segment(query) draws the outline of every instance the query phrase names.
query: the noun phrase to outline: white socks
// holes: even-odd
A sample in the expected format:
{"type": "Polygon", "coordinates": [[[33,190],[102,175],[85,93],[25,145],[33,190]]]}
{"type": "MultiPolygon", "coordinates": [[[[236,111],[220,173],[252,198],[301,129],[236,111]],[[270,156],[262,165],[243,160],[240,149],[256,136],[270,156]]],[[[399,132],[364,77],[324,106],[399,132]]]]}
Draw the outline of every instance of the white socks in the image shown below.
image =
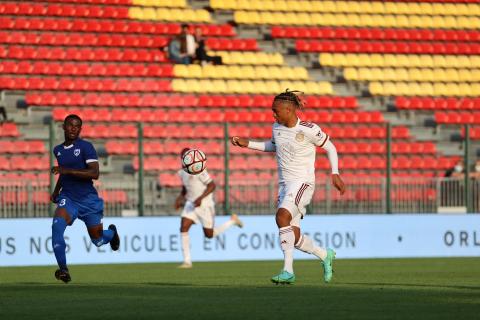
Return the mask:
{"type": "Polygon", "coordinates": [[[279,229],[279,233],[280,243],[282,249],[284,253],[284,270],[290,273],[293,273],[293,254],[295,238],[292,226],[284,227],[279,229]]]}
{"type": "Polygon", "coordinates": [[[231,219],[226,222],[218,227],[214,229],[214,234],[213,232],[214,237],[215,237],[221,234],[234,225],[236,223],[231,219]]]}
{"type": "Polygon", "coordinates": [[[182,232],[181,235],[182,247],[182,251],[184,259],[184,263],[189,264],[191,264],[190,245],[190,241],[188,232],[182,232]]]}
{"type": "Polygon", "coordinates": [[[323,248],[315,245],[313,241],[307,235],[303,234],[302,236],[301,234],[299,241],[295,244],[295,248],[307,253],[312,254],[313,254],[323,261],[326,257],[327,255],[327,251],[323,248]]]}

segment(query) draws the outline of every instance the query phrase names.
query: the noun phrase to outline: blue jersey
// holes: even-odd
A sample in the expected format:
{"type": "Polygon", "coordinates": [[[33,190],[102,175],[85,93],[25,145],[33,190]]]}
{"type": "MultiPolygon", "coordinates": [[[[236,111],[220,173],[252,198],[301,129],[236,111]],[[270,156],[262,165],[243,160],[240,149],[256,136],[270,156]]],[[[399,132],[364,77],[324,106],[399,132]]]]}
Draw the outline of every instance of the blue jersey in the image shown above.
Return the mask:
{"type": "MultiPolygon", "coordinates": [[[[57,145],[53,150],[59,166],[71,169],[86,169],[88,163],[97,162],[98,158],[95,148],[91,143],[79,138],[72,143],[72,145],[66,146],[63,144],[57,145]]],[[[61,191],[61,195],[66,196],[73,201],[80,202],[92,196],[98,197],[98,193],[93,185],[93,180],[83,179],[70,175],[60,175],[61,191]]]]}

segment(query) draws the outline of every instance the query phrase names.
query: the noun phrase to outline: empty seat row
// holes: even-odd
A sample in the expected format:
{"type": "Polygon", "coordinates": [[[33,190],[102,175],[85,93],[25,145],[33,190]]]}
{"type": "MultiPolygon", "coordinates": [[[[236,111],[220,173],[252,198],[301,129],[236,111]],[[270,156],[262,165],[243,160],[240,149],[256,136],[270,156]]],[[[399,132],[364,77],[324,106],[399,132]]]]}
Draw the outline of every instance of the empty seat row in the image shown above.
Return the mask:
{"type": "Polygon", "coordinates": [[[388,41],[327,41],[316,41],[296,40],[296,50],[300,52],[330,52],[373,53],[425,54],[458,54],[471,55],[480,54],[480,43],[467,43],[445,42],[438,42],[388,41]]]}
{"type": "Polygon", "coordinates": [[[73,78],[69,77],[30,77],[26,76],[22,77],[0,76],[0,81],[2,89],[19,90],[61,90],[84,91],[107,91],[130,92],[167,92],[172,91],[171,81],[165,80],[146,80],[123,78],[91,78],[77,77],[73,78]]]}
{"type": "Polygon", "coordinates": [[[457,112],[459,113],[451,112],[436,112],[434,116],[436,124],[473,124],[477,125],[480,124],[480,112],[471,112],[473,113],[465,112],[457,112]]]}
{"type": "Polygon", "coordinates": [[[313,26],[328,26],[343,27],[347,26],[358,27],[408,28],[427,28],[450,29],[476,29],[480,23],[480,18],[476,16],[446,16],[412,15],[371,14],[311,13],[294,13],[272,12],[244,11],[235,11],[234,16],[235,22],[239,24],[272,25],[313,26]]]}
{"type": "Polygon", "coordinates": [[[33,157],[17,156],[13,156],[9,158],[0,155],[0,170],[6,170],[4,171],[15,170],[23,171],[44,170],[49,170],[49,157],[33,157]]]}
{"type": "Polygon", "coordinates": [[[428,82],[423,82],[419,83],[413,82],[371,82],[369,85],[369,90],[372,95],[402,96],[459,96],[474,97],[480,95],[480,83],[442,83],[438,82],[434,83],[428,82]]]}
{"type": "MultiPolygon", "coordinates": [[[[186,146],[176,142],[155,141],[155,142],[147,141],[143,143],[143,150],[145,155],[158,154],[171,154],[171,153],[179,155],[186,146]]],[[[125,154],[134,155],[138,154],[138,142],[118,141],[106,141],[105,147],[107,152],[112,155],[118,154],[123,155],[125,154]]],[[[216,142],[196,142],[194,147],[204,151],[208,154],[223,154],[223,145],[216,142]]]]}
{"type": "Polygon", "coordinates": [[[44,187],[50,185],[50,173],[46,172],[37,174],[30,172],[24,172],[20,173],[12,172],[8,172],[0,175],[0,187],[8,187],[25,186],[29,184],[33,186],[37,186],[44,187]]]}
{"type": "Polygon", "coordinates": [[[350,66],[355,67],[413,67],[436,68],[480,68],[480,55],[434,55],[424,54],[420,55],[410,54],[382,54],[330,53],[321,53],[319,56],[319,63],[323,66],[346,67],[350,66]]]}
{"type": "Polygon", "coordinates": [[[322,81],[318,82],[312,81],[283,81],[269,80],[265,81],[257,80],[214,80],[172,79],[172,87],[174,91],[178,92],[193,93],[222,93],[231,94],[235,93],[242,94],[277,94],[284,91],[288,88],[292,90],[298,90],[306,94],[319,95],[324,95],[333,94],[333,88],[331,82],[322,81]]]}
{"type": "Polygon", "coordinates": [[[18,62],[13,60],[0,62],[0,74],[28,74],[61,75],[84,76],[107,76],[144,77],[174,77],[173,65],[146,64],[140,63],[89,63],[67,62],[63,63],[36,61],[35,62],[25,61],[18,62]]]}
{"type": "Polygon", "coordinates": [[[256,39],[251,39],[245,38],[247,39],[233,38],[234,39],[226,38],[207,38],[206,43],[207,47],[212,50],[235,51],[254,51],[259,50],[258,45],[256,39]]]}
{"type": "Polygon", "coordinates": [[[18,153],[42,153],[46,152],[46,150],[44,142],[39,140],[23,141],[16,141],[0,140],[0,153],[9,153],[13,154],[18,153]]]}
{"type": "MultiPolygon", "coordinates": [[[[58,121],[62,121],[69,113],[77,113],[86,121],[92,121],[107,122],[112,121],[117,122],[187,122],[191,123],[228,122],[247,123],[252,122],[263,123],[273,123],[272,111],[228,111],[224,112],[218,111],[201,111],[188,113],[180,111],[149,110],[141,109],[117,109],[111,110],[98,108],[92,109],[88,108],[80,109],[73,109],[55,108],[52,112],[53,118],[58,121]]],[[[384,123],[382,112],[346,112],[306,111],[303,118],[316,123],[384,123]]]]}
{"type": "MultiPolygon", "coordinates": [[[[41,0],[37,2],[63,3],[67,2],[80,4],[82,3],[86,4],[109,5],[130,5],[135,1],[147,1],[145,0],[41,0]]],[[[151,1],[169,1],[167,0],[148,0],[151,1]]],[[[177,1],[182,3],[182,0],[177,1]]]]}
{"type": "Polygon", "coordinates": [[[321,28],[309,27],[291,27],[273,26],[271,29],[271,34],[273,38],[309,38],[332,39],[352,39],[375,40],[401,40],[424,41],[468,41],[475,42],[480,41],[480,33],[476,31],[456,30],[428,29],[422,29],[372,28],[337,28],[325,27],[321,28]]]}
{"type": "Polygon", "coordinates": [[[106,34],[86,33],[68,33],[46,32],[0,31],[0,43],[9,44],[20,44],[62,46],[80,46],[93,47],[97,46],[112,47],[130,47],[157,48],[165,47],[168,43],[168,38],[163,36],[145,35],[106,34]]]}
{"type": "MultiPolygon", "coordinates": [[[[156,49],[168,46],[169,38],[163,36],[145,35],[104,34],[86,33],[66,33],[44,32],[37,32],[33,33],[29,32],[14,31],[12,32],[0,31],[0,44],[21,44],[63,46],[84,46],[93,47],[97,46],[110,47],[123,47],[154,48],[156,49]]],[[[206,44],[212,50],[234,50],[253,51],[258,50],[256,39],[211,38],[206,38],[206,44]]]]}
{"type": "Polygon", "coordinates": [[[433,69],[429,68],[373,68],[367,67],[355,68],[349,67],[343,70],[345,79],[356,81],[390,81],[421,82],[480,82],[480,69],[461,69],[449,68],[451,69],[437,68],[433,69]]]}
{"type": "MultiPolygon", "coordinates": [[[[337,143],[335,145],[339,153],[344,154],[386,154],[386,144],[378,142],[369,143],[363,142],[337,143]]],[[[397,154],[436,154],[435,144],[431,142],[397,142],[392,144],[392,153],[397,154]]],[[[157,141],[153,142],[149,141],[144,141],[143,146],[144,154],[148,155],[153,154],[179,154],[186,144],[175,141],[157,141]]],[[[126,154],[135,155],[139,153],[138,142],[130,141],[107,141],[105,145],[106,151],[110,154],[126,154]]],[[[198,148],[209,154],[224,155],[224,142],[211,141],[209,142],[187,142],[193,147],[198,148]]],[[[238,161],[231,169],[244,169],[243,166],[247,169],[254,157],[249,157],[246,162],[238,161]]],[[[233,149],[229,151],[234,154],[243,153],[241,152],[235,152],[240,149],[233,149]]],[[[268,157],[261,157],[261,161],[271,159],[274,161],[274,158],[268,157]]],[[[235,156],[231,159],[235,162],[235,156]]],[[[262,169],[260,166],[255,169],[262,169]]]]}
{"type": "MultiPolygon", "coordinates": [[[[19,16],[20,17],[3,17],[0,21],[0,29],[19,30],[57,31],[80,32],[115,33],[159,34],[172,35],[177,35],[181,33],[181,23],[169,23],[122,20],[83,19],[77,19],[41,17],[29,17],[27,18],[19,16]]],[[[227,37],[236,35],[232,26],[227,24],[222,25],[214,24],[199,24],[191,27],[201,28],[203,36],[223,36],[227,37]]]]}
{"type": "Polygon", "coordinates": [[[211,18],[210,14],[207,10],[203,9],[186,9],[168,8],[164,8],[136,7],[129,7],[128,10],[128,16],[130,19],[158,21],[170,21],[193,22],[198,22],[202,23],[211,22],[211,18]]]}
{"type": "Polygon", "coordinates": [[[480,110],[480,98],[441,98],[419,97],[397,97],[395,100],[395,105],[398,109],[429,110],[480,110]]]}
{"type": "Polygon", "coordinates": [[[397,2],[389,1],[329,1],[277,0],[262,1],[250,0],[211,0],[210,4],[214,9],[229,10],[246,10],[300,12],[323,12],[361,13],[382,14],[415,14],[438,15],[480,15],[480,8],[477,4],[437,3],[423,3],[419,1],[414,3],[397,2]]]}
{"type": "Polygon", "coordinates": [[[306,80],[309,78],[307,69],[303,67],[270,66],[224,66],[208,65],[202,66],[193,64],[189,65],[183,65],[179,64],[174,66],[173,73],[176,78],[204,78],[227,79],[267,79],[290,80],[306,80]]]}
{"type": "MultiPolygon", "coordinates": [[[[452,168],[458,160],[456,157],[415,156],[410,157],[404,156],[397,156],[392,159],[392,168],[399,170],[421,169],[426,170],[443,170],[452,168]]],[[[386,158],[382,156],[344,156],[339,159],[339,167],[346,170],[371,169],[386,169],[386,158]]],[[[249,170],[253,169],[260,170],[276,170],[276,163],[274,157],[257,157],[258,161],[249,161],[249,158],[254,158],[256,157],[242,157],[230,162],[236,170],[249,170]]],[[[180,170],[180,162],[177,156],[164,156],[160,158],[153,156],[149,156],[144,159],[144,169],[148,171],[180,170]]],[[[211,157],[207,161],[207,168],[213,170],[220,170],[224,168],[223,159],[219,158],[211,157]]],[[[315,168],[321,170],[330,170],[328,161],[320,158],[315,161],[315,168]]],[[[138,171],[139,165],[138,157],[134,157],[132,164],[134,169],[138,171]]]]}
{"type": "MultiPolygon", "coordinates": [[[[178,155],[176,156],[164,156],[160,158],[153,156],[149,156],[144,158],[144,170],[149,171],[158,171],[175,170],[177,171],[181,169],[181,165],[180,160],[178,155]]],[[[207,169],[212,170],[220,170],[224,168],[223,159],[216,157],[209,157],[207,160],[207,169]]],[[[138,157],[134,157],[132,161],[132,165],[134,170],[138,170],[139,166],[139,162],[138,157]]]]}
{"type": "MultiPolygon", "coordinates": [[[[221,139],[225,137],[224,127],[220,125],[196,125],[193,130],[190,125],[167,125],[158,126],[145,126],[143,132],[144,138],[157,138],[162,139],[169,138],[173,139],[177,138],[186,139],[221,139]]],[[[353,126],[349,125],[342,127],[336,127],[327,126],[322,129],[329,134],[334,140],[343,139],[362,139],[366,140],[375,139],[386,139],[386,128],[382,126],[353,126]]],[[[85,124],[82,129],[82,136],[88,138],[102,138],[106,139],[115,138],[138,138],[138,127],[134,125],[97,125],[85,124]]],[[[256,124],[253,127],[233,125],[229,127],[229,136],[242,136],[259,139],[270,139],[272,132],[271,126],[260,126],[256,124]]],[[[410,139],[409,128],[400,126],[392,128],[392,139],[410,139]]]]}
{"type": "Polygon", "coordinates": [[[0,124],[0,137],[16,137],[20,136],[17,125],[14,123],[7,123],[0,124]]]}
{"type": "Polygon", "coordinates": [[[216,55],[222,57],[222,63],[229,65],[283,65],[284,63],[283,55],[279,53],[256,52],[234,51],[210,51],[208,55],[216,55]]]}
{"type": "Polygon", "coordinates": [[[168,61],[166,53],[157,49],[133,49],[127,48],[123,49],[113,48],[86,48],[68,47],[30,46],[6,45],[8,46],[0,46],[0,59],[7,59],[42,60],[51,60],[60,61],[64,60],[77,61],[100,61],[111,62],[115,61],[144,62],[148,62],[163,63],[168,61]]]}
{"type": "MultiPolygon", "coordinates": [[[[245,108],[271,108],[274,96],[268,95],[191,95],[188,94],[184,95],[175,94],[169,95],[164,94],[122,95],[103,93],[92,93],[88,94],[70,93],[61,92],[57,93],[52,92],[42,93],[27,92],[25,98],[28,105],[53,106],[100,106],[121,107],[125,106],[130,107],[200,107],[245,108]]],[[[357,101],[355,97],[307,96],[303,98],[306,104],[306,108],[338,108],[353,109],[357,107],[357,101]]]]}
{"type": "MultiPolygon", "coordinates": [[[[23,190],[7,190],[5,191],[0,191],[0,204],[7,205],[12,204],[17,206],[27,204],[30,200],[35,205],[46,205],[50,203],[50,194],[46,191],[40,190],[36,190],[32,192],[28,192],[23,190]]],[[[99,194],[102,198],[107,206],[110,203],[127,203],[127,193],[123,190],[100,190],[99,194]]]]}
{"type": "Polygon", "coordinates": [[[2,2],[0,5],[0,14],[7,15],[18,15],[22,16],[26,15],[39,16],[53,16],[76,17],[94,18],[115,19],[127,19],[129,16],[129,11],[128,7],[121,6],[91,5],[66,4],[34,3],[2,2]]]}

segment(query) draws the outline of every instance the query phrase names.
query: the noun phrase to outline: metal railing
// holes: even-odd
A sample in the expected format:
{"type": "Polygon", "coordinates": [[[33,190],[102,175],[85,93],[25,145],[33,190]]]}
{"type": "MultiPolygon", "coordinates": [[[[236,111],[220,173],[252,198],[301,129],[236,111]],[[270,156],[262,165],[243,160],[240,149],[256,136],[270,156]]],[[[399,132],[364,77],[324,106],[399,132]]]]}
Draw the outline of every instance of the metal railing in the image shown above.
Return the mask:
{"type": "MultiPolygon", "coordinates": [[[[461,178],[400,178],[394,177],[391,181],[391,199],[392,213],[425,213],[448,212],[467,212],[465,200],[465,180],[461,178]]],[[[341,197],[328,180],[317,181],[315,192],[309,210],[309,214],[332,214],[345,213],[352,214],[371,213],[386,214],[386,178],[364,178],[360,179],[346,178],[347,192],[341,197]]],[[[49,210],[49,201],[48,184],[40,181],[5,181],[0,184],[0,218],[35,217],[47,217],[53,215],[49,210]]],[[[230,180],[229,197],[231,211],[244,215],[253,214],[272,214],[276,211],[277,189],[277,181],[252,181],[230,180]]],[[[97,187],[100,195],[105,200],[104,212],[106,216],[139,216],[138,179],[123,179],[102,181],[97,187]]],[[[181,188],[172,188],[160,187],[154,179],[144,179],[143,187],[144,215],[176,215],[173,204],[181,188]]],[[[470,189],[473,207],[472,213],[478,213],[480,209],[480,179],[470,179],[470,189]]],[[[226,198],[221,187],[215,193],[218,214],[225,214],[223,205],[226,198]]]]}

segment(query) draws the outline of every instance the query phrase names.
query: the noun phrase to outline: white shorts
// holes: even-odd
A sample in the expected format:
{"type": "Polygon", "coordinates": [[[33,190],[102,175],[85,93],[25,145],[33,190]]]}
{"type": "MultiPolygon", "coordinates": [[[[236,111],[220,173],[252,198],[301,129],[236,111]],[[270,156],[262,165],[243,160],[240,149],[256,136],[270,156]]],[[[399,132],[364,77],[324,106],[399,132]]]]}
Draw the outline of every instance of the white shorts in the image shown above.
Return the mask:
{"type": "Polygon", "coordinates": [[[307,183],[288,182],[286,183],[281,183],[279,186],[279,190],[277,206],[279,208],[283,208],[288,210],[292,216],[291,226],[300,227],[300,221],[306,213],[306,208],[311,201],[314,191],[314,185],[307,183]]]}
{"type": "Polygon", "coordinates": [[[215,211],[214,205],[209,203],[202,203],[200,207],[195,207],[191,201],[187,201],[184,206],[181,216],[182,217],[192,220],[196,224],[200,223],[204,228],[209,229],[213,229],[214,225],[214,221],[215,211]]]}

